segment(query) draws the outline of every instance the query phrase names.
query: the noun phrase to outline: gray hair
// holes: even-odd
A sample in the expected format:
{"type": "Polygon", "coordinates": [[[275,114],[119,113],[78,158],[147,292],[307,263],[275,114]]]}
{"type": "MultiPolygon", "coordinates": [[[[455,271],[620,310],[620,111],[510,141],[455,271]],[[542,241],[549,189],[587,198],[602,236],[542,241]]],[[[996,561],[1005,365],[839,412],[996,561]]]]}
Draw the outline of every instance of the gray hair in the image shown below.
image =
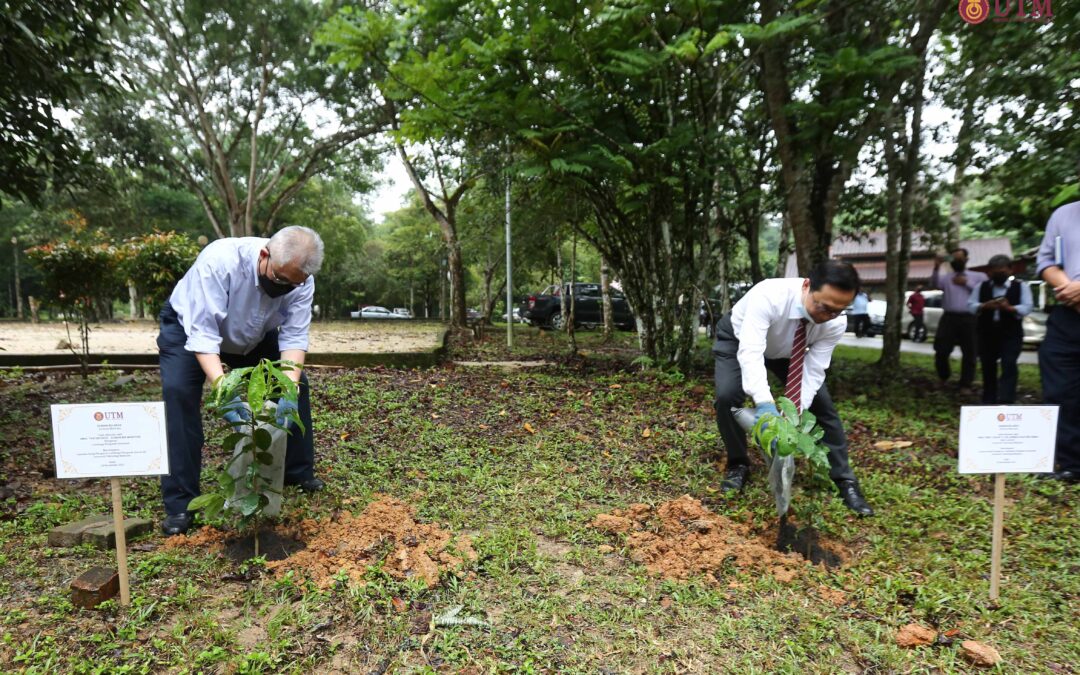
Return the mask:
{"type": "Polygon", "coordinates": [[[993,255],[988,262],[988,267],[1010,267],[1012,264],[1012,260],[1009,255],[1001,254],[993,255]]]}
{"type": "Polygon", "coordinates": [[[317,232],[307,227],[301,226],[287,226],[275,233],[270,239],[267,247],[272,257],[279,264],[295,263],[305,275],[315,275],[321,267],[324,255],[324,244],[317,232]]]}

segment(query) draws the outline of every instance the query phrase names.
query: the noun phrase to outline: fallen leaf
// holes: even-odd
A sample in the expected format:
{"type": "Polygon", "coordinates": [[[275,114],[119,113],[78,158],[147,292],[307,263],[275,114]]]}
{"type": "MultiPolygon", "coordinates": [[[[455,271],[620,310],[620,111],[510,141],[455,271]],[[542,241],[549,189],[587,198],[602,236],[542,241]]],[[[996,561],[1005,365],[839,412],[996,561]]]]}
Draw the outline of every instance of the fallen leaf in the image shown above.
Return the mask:
{"type": "Polygon", "coordinates": [[[536,432],[534,428],[529,423],[525,423],[524,428],[527,432],[531,434],[535,434],[536,432]]]}
{"type": "Polygon", "coordinates": [[[913,445],[913,442],[909,441],[900,441],[884,440],[873,443],[875,448],[881,450],[887,450],[907,448],[913,445]]]}
{"type": "Polygon", "coordinates": [[[479,429],[484,430],[486,430],[490,428],[489,425],[483,424],[482,423],[478,425],[479,429]]]}
{"type": "Polygon", "coordinates": [[[341,439],[343,441],[347,439],[350,434],[348,433],[350,432],[345,432],[340,435],[340,441],[341,439]]]}
{"type": "Polygon", "coordinates": [[[437,413],[431,413],[431,417],[436,420],[440,418],[440,415],[437,413]]]}
{"type": "Polygon", "coordinates": [[[898,646],[908,648],[932,644],[935,640],[937,636],[936,631],[917,624],[912,623],[901,627],[896,636],[896,642],[898,646]]]}
{"type": "Polygon", "coordinates": [[[642,432],[642,434],[641,434],[643,438],[647,438],[651,437],[652,433],[650,428],[646,427],[642,432]]]}
{"type": "Polygon", "coordinates": [[[622,385],[618,384],[611,384],[609,387],[609,389],[621,389],[622,387],[622,385]]]}
{"type": "Polygon", "coordinates": [[[961,643],[961,655],[973,665],[987,667],[993,666],[997,664],[1001,661],[1001,656],[994,647],[972,640],[968,640],[961,643]]]}
{"type": "Polygon", "coordinates": [[[406,611],[407,607],[406,603],[401,598],[393,597],[392,602],[394,609],[399,613],[403,613],[406,611]]]}

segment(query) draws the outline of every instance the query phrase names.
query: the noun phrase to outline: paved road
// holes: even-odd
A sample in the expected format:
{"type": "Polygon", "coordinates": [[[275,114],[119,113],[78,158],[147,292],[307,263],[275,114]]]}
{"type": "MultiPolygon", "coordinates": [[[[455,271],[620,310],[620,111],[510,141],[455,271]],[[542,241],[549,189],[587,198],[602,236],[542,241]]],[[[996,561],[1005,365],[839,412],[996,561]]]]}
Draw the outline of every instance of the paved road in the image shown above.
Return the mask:
{"type": "MultiPolygon", "coordinates": [[[[867,337],[857,339],[852,333],[848,333],[841,339],[841,344],[851,346],[873,349],[880,351],[882,347],[882,338],[879,336],[871,338],[867,337]]],[[[932,342],[916,343],[904,339],[901,344],[901,352],[934,354],[932,342]]],[[[1018,361],[1022,364],[1038,364],[1037,352],[1029,348],[1022,352],[1018,361]]],[[[960,356],[960,351],[957,347],[952,354],[952,358],[958,360],[960,356]]]]}

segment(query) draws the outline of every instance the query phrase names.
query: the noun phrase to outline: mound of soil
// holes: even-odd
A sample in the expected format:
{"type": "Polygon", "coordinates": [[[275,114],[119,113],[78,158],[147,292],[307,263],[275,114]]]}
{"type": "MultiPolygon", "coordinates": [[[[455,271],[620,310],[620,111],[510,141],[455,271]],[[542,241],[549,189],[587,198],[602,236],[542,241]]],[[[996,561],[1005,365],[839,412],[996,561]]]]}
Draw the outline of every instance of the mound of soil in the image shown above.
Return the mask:
{"type": "Polygon", "coordinates": [[[697,499],[686,495],[653,508],[645,504],[635,504],[625,509],[597,515],[592,522],[592,526],[610,533],[623,534],[632,559],[644,565],[650,573],[663,578],[683,580],[700,575],[717,584],[726,571],[733,568],[771,574],[780,582],[790,582],[808,562],[803,556],[793,552],[781,552],[774,549],[775,535],[755,535],[748,526],[711,512],[697,499]]]}
{"type": "Polygon", "coordinates": [[[267,567],[279,575],[292,571],[298,576],[312,580],[320,589],[331,586],[339,572],[344,571],[353,583],[362,584],[364,575],[371,566],[381,562],[383,570],[396,579],[421,578],[430,589],[438,584],[440,573],[459,569],[468,561],[475,561],[477,556],[467,536],[452,537],[451,533],[435,525],[417,522],[414,508],[400,500],[384,495],[375,495],[375,500],[357,517],[345,511],[334,519],[321,521],[307,520],[301,522],[295,532],[298,539],[306,542],[306,548],[283,560],[268,563],[267,567]]]}

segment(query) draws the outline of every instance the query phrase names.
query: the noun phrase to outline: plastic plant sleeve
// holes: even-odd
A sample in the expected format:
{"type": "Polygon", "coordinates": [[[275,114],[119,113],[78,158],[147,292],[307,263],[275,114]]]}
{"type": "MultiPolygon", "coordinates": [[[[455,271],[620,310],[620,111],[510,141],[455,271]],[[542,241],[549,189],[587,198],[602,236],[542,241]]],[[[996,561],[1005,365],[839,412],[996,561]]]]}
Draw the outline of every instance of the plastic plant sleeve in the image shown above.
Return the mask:
{"type": "MultiPolygon", "coordinates": [[[[272,425],[263,423],[258,428],[267,430],[271,438],[271,444],[267,451],[273,458],[271,464],[258,464],[258,470],[261,480],[270,487],[268,498],[269,502],[262,510],[263,516],[276,517],[281,509],[287,439],[287,432],[272,425]]],[[[234,448],[233,457],[243,454],[243,456],[230,463],[228,471],[235,481],[232,497],[226,502],[226,508],[251,493],[243,480],[253,459],[252,453],[243,453],[244,439],[238,442],[234,448]]],[[[266,402],[265,408],[276,408],[275,402],[266,402]]]]}
{"type": "MultiPolygon", "coordinates": [[[[762,448],[761,452],[768,467],[768,481],[776,506],[777,515],[783,517],[787,512],[791,502],[791,490],[793,483],[795,468],[794,455],[778,456],[775,450],[771,455],[762,448]]],[[[754,408],[743,408],[733,407],[731,411],[737,423],[748,433],[753,429],[755,422],[755,413],[754,408]]]]}

